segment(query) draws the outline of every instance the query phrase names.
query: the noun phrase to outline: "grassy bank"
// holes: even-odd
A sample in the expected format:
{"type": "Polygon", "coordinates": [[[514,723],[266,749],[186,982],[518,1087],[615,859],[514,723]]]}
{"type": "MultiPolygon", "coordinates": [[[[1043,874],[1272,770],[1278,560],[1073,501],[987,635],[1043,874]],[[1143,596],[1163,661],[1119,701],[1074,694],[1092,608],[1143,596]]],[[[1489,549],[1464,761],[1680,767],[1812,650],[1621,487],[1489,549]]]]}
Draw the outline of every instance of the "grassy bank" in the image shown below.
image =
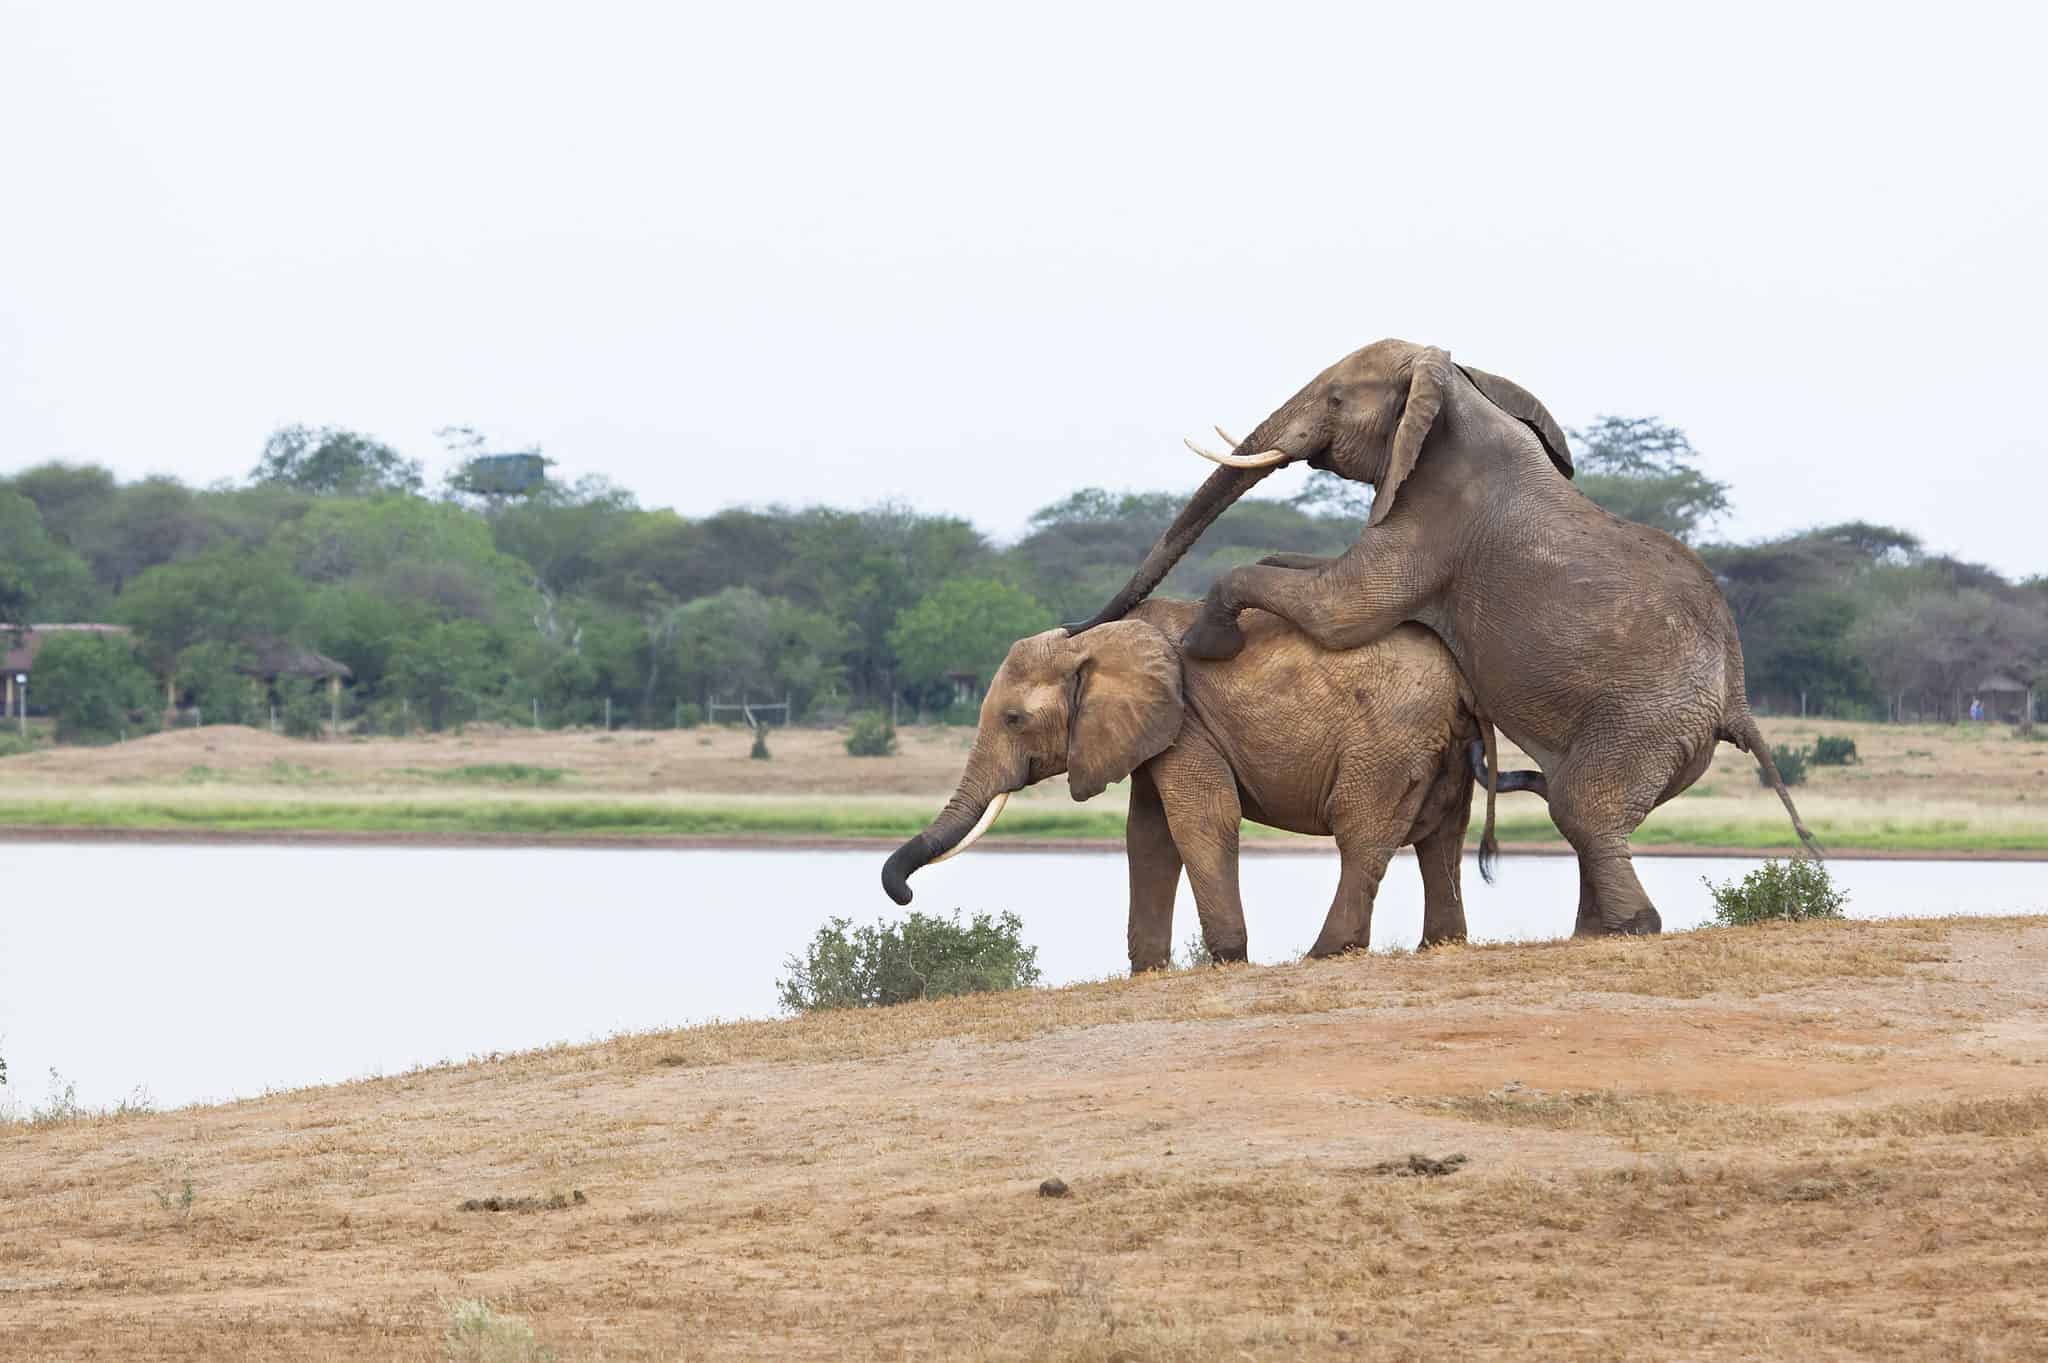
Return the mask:
{"type": "MultiPolygon", "coordinates": [[[[112,798],[33,798],[0,800],[0,827],[21,830],[134,830],[283,835],[317,833],[422,837],[632,838],[713,837],[816,839],[902,839],[920,831],[932,811],[920,803],[850,799],[768,801],[383,797],[356,799],[181,798],[138,795],[112,798]]],[[[2048,855],[2048,825],[1984,818],[1873,811],[1864,817],[1813,817],[1811,826],[1830,852],[2048,855]]],[[[1701,802],[1660,811],[1633,838],[1638,850],[1715,848],[1782,854],[1796,845],[1784,818],[1748,817],[1701,802]]],[[[1122,839],[1124,811],[1106,803],[1102,807],[1012,806],[994,831],[1008,840],[1122,839]]],[[[1501,841],[1527,845],[1563,842],[1546,816],[1524,812],[1498,820],[1501,841]]],[[[1289,841],[1295,836],[1247,824],[1248,842],[1289,841]]]]}

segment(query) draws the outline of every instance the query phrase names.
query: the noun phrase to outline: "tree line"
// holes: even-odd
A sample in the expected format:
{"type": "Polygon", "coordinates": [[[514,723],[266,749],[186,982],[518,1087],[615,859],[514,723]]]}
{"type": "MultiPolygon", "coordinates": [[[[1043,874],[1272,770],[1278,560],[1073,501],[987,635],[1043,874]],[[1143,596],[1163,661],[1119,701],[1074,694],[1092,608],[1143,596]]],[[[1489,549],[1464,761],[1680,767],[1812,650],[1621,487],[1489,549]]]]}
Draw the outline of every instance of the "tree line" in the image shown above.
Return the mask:
{"type": "MultiPolygon", "coordinates": [[[[93,733],[149,723],[166,701],[206,719],[250,722],[280,706],[291,726],[317,732],[325,705],[297,682],[257,683],[261,659],[284,645],[338,660],[351,671],[342,719],[378,733],[487,721],[579,725],[614,719],[652,728],[695,721],[707,699],[789,700],[795,714],[821,718],[893,702],[934,714],[954,705],[956,676],[985,681],[1011,640],[1091,612],[1116,589],[1182,505],[1185,491],[1125,495],[1085,488],[1039,509],[1018,541],[1001,546],[963,519],[899,507],[734,507],[695,517],[645,505],[605,477],[541,477],[514,493],[493,490],[466,460],[431,490],[421,463],[370,437],[344,429],[291,427],[273,434],[246,479],[199,489],[167,476],[124,482],[99,465],[49,462],[0,479],[0,623],[107,621],[127,626],[131,641],[51,636],[37,662],[38,699],[92,688],[95,703],[72,706],[72,728],[93,733]]],[[[1727,508],[1727,486],[1708,476],[1682,430],[1651,419],[1606,417],[1573,434],[1582,490],[1616,514],[1657,526],[1693,544],[1720,578],[1744,639],[1750,691],[1759,708],[1882,718],[1961,717],[1977,685],[1994,672],[2031,687],[2048,659],[2048,580],[2017,581],[1928,549],[1906,531],[1854,521],[1751,545],[1716,542],[1710,532],[1727,508]]],[[[1279,549],[1335,555],[1355,540],[1371,490],[1314,473],[1292,500],[1241,500],[1209,530],[1162,590],[1195,596],[1223,569],[1279,549]]],[[[445,434],[459,456],[483,452],[477,433],[459,428],[445,434]]]]}

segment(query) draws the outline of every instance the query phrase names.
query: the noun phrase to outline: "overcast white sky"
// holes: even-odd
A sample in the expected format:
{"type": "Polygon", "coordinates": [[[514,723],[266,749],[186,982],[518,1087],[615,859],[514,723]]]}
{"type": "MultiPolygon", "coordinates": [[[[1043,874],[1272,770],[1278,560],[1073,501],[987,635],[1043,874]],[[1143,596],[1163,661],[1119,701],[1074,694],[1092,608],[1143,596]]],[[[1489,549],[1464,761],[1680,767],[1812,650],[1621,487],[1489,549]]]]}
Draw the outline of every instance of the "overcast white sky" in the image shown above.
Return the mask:
{"type": "Polygon", "coordinates": [[[1204,471],[1178,442],[1214,422],[1244,429],[1342,353],[1386,334],[1434,344],[1531,387],[1567,426],[1608,411],[1677,421],[1735,490],[1738,539],[1854,516],[1899,524],[2010,573],[2046,572],[2048,187],[2041,8],[1719,6],[1582,8],[1563,21],[1530,5],[1146,7],[667,4],[0,4],[0,471],[57,456],[204,481],[244,474],[280,423],[342,423],[435,458],[434,427],[465,422],[694,516],[737,501],[913,502],[1014,536],[1031,510],[1080,486],[1191,488],[1204,471]]]}

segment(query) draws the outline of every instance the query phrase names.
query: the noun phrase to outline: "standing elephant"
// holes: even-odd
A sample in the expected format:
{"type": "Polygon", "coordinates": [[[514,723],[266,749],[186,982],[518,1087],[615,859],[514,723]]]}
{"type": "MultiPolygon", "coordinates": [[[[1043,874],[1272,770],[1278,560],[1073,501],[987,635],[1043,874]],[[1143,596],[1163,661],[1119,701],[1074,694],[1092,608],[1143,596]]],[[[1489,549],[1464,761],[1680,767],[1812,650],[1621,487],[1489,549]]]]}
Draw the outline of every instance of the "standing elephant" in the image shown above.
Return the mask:
{"type": "Polygon", "coordinates": [[[1384,339],[1331,366],[1262,422],[1232,455],[1204,455],[1224,465],[1203,484],[1120,593],[1092,620],[1069,628],[1076,635],[1120,618],[1151,591],[1211,521],[1273,468],[1296,461],[1375,486],[1376,494],[1364,535],[1341,557],[1325,560],[1289,554],[1231,570],[1215,583],[1182,645],[1193,658],[1228,659],[1245,646],[1239,611],[1255,606],[1291,622],[1328,650],[1356,648],[1411,620],[1427,626],[1451,649],[1483,712],[1538,761],[1546,777],[1551,817],[1578,854],[1582,877],[1577,932],[1658,932],[1662,922],[1632,869],[1627,840],[1653,807],[1683,792],[1707,768],[1718,740],[1751,752],[1782,800],[1802,843],[1818,852],[1775,768],[1746,702],[1742,651],[1732,617],[1712,575],[1696,555],[1669,535],[1615,518],[1576,490],[1565,436],[1539,401],[1510,380],[1454,364],[1442,349],[1384,339]]]}
{"type": "MultiPolygon", "coordinates": [[[[1012,646],[982,704],[978,733],[957,791],[936,819],[888,858],[881,881],[895,903],[910,903],[909,873],[963,850],[993,823],[1009,793],[1065,771],[1075,800],[1087,800],[1128,775],[1131,779],[1126,845],[1130,876],[1129,951],[1133,972],[1167,965],[1176,887],[1186,865],[1207,947],[1218,960],[1245,960],[1248,940],[1237,881],[1240,819],[1337,839],[1341,861],[1340,886],[1311,954],[1319,957],[1368,946],[1374,893],[1396,848],[1414,845],[1425,887],[1423,946],[1465,938],[1459,870],[1483,728],[1449,654],[1428,631],[1407,626],[1363,648],[1330,654],[1273,616],[1246,619],[1247,647],[1228,661],[1190,661],[1175,642],[1196,620],[1196,603],[1156,600],[1078,639],[1056,628],[1012,646]]],[[[1496,783],[1499,790],[1528,789],[1535,773],[1507,773],[1496,783]]],[[[1491,855],[1491,800],[1481,866],[1491,855]]]]}

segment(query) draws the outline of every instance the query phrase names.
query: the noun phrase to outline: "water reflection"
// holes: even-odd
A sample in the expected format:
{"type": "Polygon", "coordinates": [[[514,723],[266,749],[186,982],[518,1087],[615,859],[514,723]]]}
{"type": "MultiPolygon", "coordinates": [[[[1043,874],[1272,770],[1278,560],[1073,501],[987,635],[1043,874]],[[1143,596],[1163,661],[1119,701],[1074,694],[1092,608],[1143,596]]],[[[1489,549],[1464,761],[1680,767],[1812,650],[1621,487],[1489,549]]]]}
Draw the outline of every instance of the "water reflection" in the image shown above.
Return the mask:
{"type": "MultiPolygon", "coordinates": [[[[76,1081],[81,1101],[108,1105],[143,1084],[162,1106],[401,1070],[417,1064],[711,1018],[772,1015],[780,965],[831,914],[862,920],[898,914],[878,886],[880,851],[647,851],[60,845],[0,846],[0,1043],[16,1103],[40,1101],[49,1067],[76,1081]]],[[[1124,970],[1125,866],[1119,854],[977,851],[915,877],[918,909],[1018,912],[1049,983],[1099,977],[1124,970]]],[[[2048,868],[2038,863],[1832,862],[1855,916],[2048,911],[2048,868]]],[[[1335,855],[1247,855],[1242,876],[1254,960],[1287,960],[1311,943],[1337,883],[1335,855]]],[[[1571,858],[1505,857],[1498,885],[1485,887],[1467,859],[1468,918],[1477,940],[1528,940],[1569,933],[1578,892],[1571,858]]],[[[1700,879],[1736,876],[1751,862],[1646,857],[1636,864],[1670,931],[1697,925],[1711,915],[1700,879]]],[[[1412,858],[1391,866],[1374,917],[1374,943],[1411,947],[1420,935],[1421,889],[1412,858]]],[[[1183,883],[1174,940],[1194,933],[1193,904],[1183,883]]]]}

